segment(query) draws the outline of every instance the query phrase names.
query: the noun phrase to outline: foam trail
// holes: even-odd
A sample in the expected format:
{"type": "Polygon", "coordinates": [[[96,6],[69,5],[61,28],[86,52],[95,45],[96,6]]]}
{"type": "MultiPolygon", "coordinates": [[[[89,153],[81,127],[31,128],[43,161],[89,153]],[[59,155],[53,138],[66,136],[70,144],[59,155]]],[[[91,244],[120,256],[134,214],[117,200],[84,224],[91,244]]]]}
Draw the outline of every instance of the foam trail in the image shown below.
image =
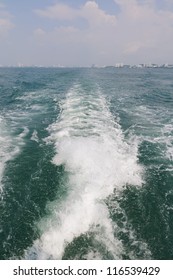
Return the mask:
{"type": "Polygon", "coordinates": [[[19,149],[18,147],[13,145],[12,140],[7,130],[7,129],[4,118],[2,117],[0,117],[0,192],[2,192],[3,188],[2,184],[2,180],[5,168],[7,162],[13,158],[19,151],[19,149]]]}
{"type": "Polygon", "coordinates": [[[2,184],[2,180],[4,173],[5,168],[8,161],[12,160],[21,150],[21,148],[24,144],[24,138],[28,133],[29,131],[27,127],[23,127],[23,128],[22,132],[18,135],[16,136],[12,135],[11,130],[5,119],[3,116],[0,116],[0,192],[2,192],[3,188],[2,184]]]}
{"type": "Polygon", "coordinates": [[[162,160],[166,159],[170,162],[169,167],[169,171],[173,170],[172,166],[173,156],[173,125],[172,116],[170,115],[165,114],[165,110],[162,109],[158,110],[153,109],[146,106],[137,106],[136,110],[132,110],[134,116],[135,114],[137,119],[142,125],[137,124],[138,127],[140,127],[142,133],[141,134],[141,140],[145,140],[159,145],[161,147],[160,151],[160,155],[157,154],[157,158],[159,155],[162,159],[162,160]],[[167,121],[168,115],[170,119],[169,123],[168,124],[168,119],[167,121]],[[151,128],[152,125],[152,130],[151,128]]]}
{"type": "MultiPolygon", "coordinates": [[[[120,240],[119,241],[115,234],[117,226],[110,218],[110,214],[105,202],[105,199],[116,190],[120,192],[127,183],[140,186],[142,182],[141,176],[142,168],[137,162],[138,142],[134,139],[129,140],[129,143],[125,141],[120,125],[114,119],[109,109],[108,104],[105,99],[100,90],[96,87],[88,91],[81,85],[75,85],[68,93],[65,101],[61,102],[61,114],[57,121],[49,127],[50,136],[46,141],[53,141],[56,149],[56,154],[53,160],[54,164],[59,165],[64,165],[68,175],[68,195],[60,202],[54,202],[50,207],[53,215],[47,219],[43,219],[39,224],[40,231],[42,232],[40,239],[36,240],[32,248],[27,251],[25,258],[34,258],[43,259],[53,258],[54,259],[62,259],[66,246],[82,234],[93,233],[95,242],[104,245],[114,259],[120,258],[123,251],[123,247],[120,240]]],[[[94,252],[88,252],[88,257],[93,256],[94,252]]],[[[100,252],[96,252],[96,257],[101,258],[100,252]]]]}

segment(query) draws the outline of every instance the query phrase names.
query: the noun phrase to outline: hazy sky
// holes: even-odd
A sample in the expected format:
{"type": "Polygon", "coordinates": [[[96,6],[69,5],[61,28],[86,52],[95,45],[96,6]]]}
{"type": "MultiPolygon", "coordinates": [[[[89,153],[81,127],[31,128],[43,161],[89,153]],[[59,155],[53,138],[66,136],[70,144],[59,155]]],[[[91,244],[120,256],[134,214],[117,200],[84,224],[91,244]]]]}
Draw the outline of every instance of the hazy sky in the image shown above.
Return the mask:
{"type": "Polygon", "coordinates": [[[0,0],[0,65],[11,65],[21,63],[25,65],[30,65],[34,64],[43,65],[57,65],[59,64],[67,66],[90,66],[91,64],[104,65],[113,65],[119,62],[131,64],[144,63],[173,63],[173,0],[98,0],[94,1],[88,0],[30,0],[26,1],[22,0],[0,0]]]}

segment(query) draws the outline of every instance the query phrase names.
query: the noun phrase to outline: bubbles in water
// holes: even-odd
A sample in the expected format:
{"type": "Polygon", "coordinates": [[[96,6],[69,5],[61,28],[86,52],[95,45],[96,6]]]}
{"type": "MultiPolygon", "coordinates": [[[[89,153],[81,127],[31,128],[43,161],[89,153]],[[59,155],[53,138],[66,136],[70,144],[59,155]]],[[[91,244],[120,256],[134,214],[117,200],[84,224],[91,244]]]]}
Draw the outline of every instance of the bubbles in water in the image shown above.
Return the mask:
{"type": "Polygon", "coordinates": [[[104,258],[103,251],[109,255],[109,258],[117,259],[122,257],[123,251],[123,246],[116,233],[118,230],[118,224],[110,218],[110,212],[106,203],[106,199],[116,190],[117,193],[121,192],[126,184],[141,186],[143,169],[138,163],[137,152],[138,154],[138,142],[136,138],[131,138],[126,141],[118,121],[114,119],[109,109],[109,105],[99,88],[95,87],[89,90],[84,89],[81,85],[75,85],[69,92],[66,99],[61,104],[61,114],[57,121],[48,128],[50,135],[46,141],[51,141],[55,144],[56,154],[53,159],[53,163],[57,165],[63,165],[68,175],[68,191],[66,197],[62,200],[57,202],[56,200],[49,206],[52,210],[52,216],[41,220],[38,226],[42,233],[40,239],[35,241],[33,246],[26,254],[26,258],[32,258],[35,253],[38,259],[62,259],[66,249],[76,238],[88,233],[92,234],[92,246],[97,246],[94,250],[90,248],[83,258],[104,258]]]}

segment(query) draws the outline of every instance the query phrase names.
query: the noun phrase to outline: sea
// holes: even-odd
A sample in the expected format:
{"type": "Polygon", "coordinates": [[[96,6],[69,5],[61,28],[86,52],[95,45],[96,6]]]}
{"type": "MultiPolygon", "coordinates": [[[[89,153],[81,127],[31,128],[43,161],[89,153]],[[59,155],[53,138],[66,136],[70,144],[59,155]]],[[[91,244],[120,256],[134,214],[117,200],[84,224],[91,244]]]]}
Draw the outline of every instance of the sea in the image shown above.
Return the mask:
{"type": "Polygon", "coordinates": [[[173,69],[159,68],[133,68],[129,69],[106,67],[104,68],[0,68],[0,259],[11,260],[110,260],[173,259],[173,69]]]}

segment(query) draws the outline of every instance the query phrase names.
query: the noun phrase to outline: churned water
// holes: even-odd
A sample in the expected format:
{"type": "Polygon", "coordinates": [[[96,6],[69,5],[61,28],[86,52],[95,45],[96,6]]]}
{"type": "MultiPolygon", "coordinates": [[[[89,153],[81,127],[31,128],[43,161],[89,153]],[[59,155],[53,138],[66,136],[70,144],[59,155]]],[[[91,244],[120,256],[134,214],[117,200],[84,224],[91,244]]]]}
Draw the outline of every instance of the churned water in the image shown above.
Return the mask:
{"type": "Polygon", "coordinates": [[[44,68],[0,68],[0,225],[0,259],[7,259],[173,259],[173,79],[173,69],[153,69],[75,68],[62,69],[44,68]]]}

